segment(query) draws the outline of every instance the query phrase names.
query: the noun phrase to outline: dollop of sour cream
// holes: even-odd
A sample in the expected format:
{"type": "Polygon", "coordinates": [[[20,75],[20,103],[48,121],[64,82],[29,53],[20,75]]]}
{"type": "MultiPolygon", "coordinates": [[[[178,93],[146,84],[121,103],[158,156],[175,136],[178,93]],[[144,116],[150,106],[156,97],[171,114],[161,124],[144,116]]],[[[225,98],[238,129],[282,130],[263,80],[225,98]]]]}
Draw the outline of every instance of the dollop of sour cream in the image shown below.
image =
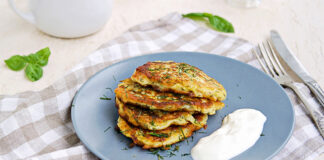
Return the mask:
{"type": "Polygon", "coordinates": [[[266,118],[260,111],[254,109],[250,109],[239,109],[228,115],[224,119],[221,127],[210,135],[206,137],[200,139],[198,143],[192,148],[191,153],[194,160],[226,160],[232,158],[248,149],[249,148],[254,145],[261,135],[266,118]]]}

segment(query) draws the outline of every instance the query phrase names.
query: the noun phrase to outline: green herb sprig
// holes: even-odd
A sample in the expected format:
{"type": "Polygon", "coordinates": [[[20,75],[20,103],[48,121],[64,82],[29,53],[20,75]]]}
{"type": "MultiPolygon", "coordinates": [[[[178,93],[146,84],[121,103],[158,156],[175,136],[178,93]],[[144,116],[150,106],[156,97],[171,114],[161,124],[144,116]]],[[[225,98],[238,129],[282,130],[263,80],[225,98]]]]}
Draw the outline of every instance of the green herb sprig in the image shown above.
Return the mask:
{"type": "Polygon", "coordinates": [[[40,50],[35,53],[32,53],[26,56],[19,55],[15,55],[4,61],[8,68],[14,71],[19,71],[25,68],[25,72],[26,76],[29,80],[33,82],[39,80],[43,75],[43,71],[42,67],[46,66],[48,64],[48,60],[51,53],[50,49],[47,47],[40,50]],[[27,64],[27,68],[26,66],[27,64]]]}
{"type": "Polygon", "coordinates": [[[156,137],[163,138],[161,137],[165,138],[169,137],[169,135],[165,133],[160,133],[160,134],[152,132],[149,132],[148,134],[156,137]]]}
{"type": "Polygon", "coordinates": [[[162,148],[152,149],[149,150],[150,154],[156,155],[157,156],[157,160],[163,160],[165,156],[166,157],[171,157],[176,156],[175,152],[179,152],[179,146],[175,145],[173,149],[171,149],[172,147],[171,145],[167,145],[166,147],[170,148],[170,150],[165,151],[167,152],[163,151],[166,150],[162,148]]]}
{"type": "Polygon", "coordinates": [[[105,88],[109,90],[110,90],[111,93],[113,93],[113,90],[110,88],[105,88]]]}
{"type": "MultiPolygon", "coordinates": [[[[155,124],[153,120],[149,123],[153,126],[155,126],[155,124]]],[[[141,113],[141,112],[140,111],[140,113],[141,113]]]]}
{"type": "Polygon", "coordinates": [[[181,139],[179,138],[181,140],[186,140],[187,144],[189,144],[189,142],[182,129],[181,127],[180,129],[181,133],[183,137],[181,139]]]}
{"type": "Polygon", "coordinates": [[[173,150],[173,151],[177,151],[178,153],[179,149],[179,146],[176,145],[173,150]]]}
{"type": "Polygon", "coordinates": [[[189,156],[191,154],[189,153],[185,153],[180,155],[183,157],[184,156],[189,156]]]}
{"type": "Polygon", "coordinates": [[[104,133],[108,131],[111,127],[110,126],[108,127],[104,130],[104,133]]]}
{"type": "Polygon", "coordinates": [[[168,152],[168,156],[167,154],[168,157],[176,156],[177,155],[172,152],[168,152]]]}
{"type": "Polygon", "coordinates": [[[230,33],[234,33],[234,28],[232,24],[230,22],[223,18],[219,16],[208,13],[191,13],[187,14],[183,14],[182,16],[186,18],[189,18],[195,20],[204,22],[207,26],[217,31],[221,32],[230,33]]]}
{"type": "Polygon", "coordinates": [[[105,95],[104,94],[101,98],[100,96],[100,100],[111,100],[111,98],[109,98],[105,95]]]}
{"type": "Polygon", "coordinates": [[[150,154],[156,155],[158,159],[159,160],[163,160],[164,158],[165,157],[159,154],[160,149],[150,149],[149,152],[150,150],[150,154]]]}

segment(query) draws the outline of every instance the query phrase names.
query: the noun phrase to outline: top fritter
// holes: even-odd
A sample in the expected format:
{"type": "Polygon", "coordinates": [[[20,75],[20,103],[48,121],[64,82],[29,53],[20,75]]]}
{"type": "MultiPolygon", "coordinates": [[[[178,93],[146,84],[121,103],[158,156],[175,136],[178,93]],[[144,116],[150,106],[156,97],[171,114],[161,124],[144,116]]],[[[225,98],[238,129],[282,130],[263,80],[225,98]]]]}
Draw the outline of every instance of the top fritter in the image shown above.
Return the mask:
{"type": "Polygon", "coordinates": [[[155,89],[164,92],[169,91],[181,94],[185,94],[194,97],[202,97],[210,99],[216,101],[220,101],[225,100],[226,96],[226,92],[223,86],[214,79],[205,74],[205,73],[196,67],[189,65],[185,63],[178,63],[170,61],[157,61],[153,62],[149,62],[137,68],[135,72],[131,77],[132,80],[144,86],[151,86],[155,89]]]}

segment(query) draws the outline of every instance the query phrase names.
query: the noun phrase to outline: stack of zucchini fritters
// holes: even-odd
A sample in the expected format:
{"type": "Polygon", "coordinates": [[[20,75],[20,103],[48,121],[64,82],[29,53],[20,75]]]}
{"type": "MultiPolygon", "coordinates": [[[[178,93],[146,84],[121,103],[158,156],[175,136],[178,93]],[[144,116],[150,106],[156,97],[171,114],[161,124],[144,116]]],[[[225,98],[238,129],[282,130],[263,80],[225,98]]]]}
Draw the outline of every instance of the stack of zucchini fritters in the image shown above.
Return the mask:
{"type": "Polygon", "coordinates": [[[162,147],[167,150],[170,145],[183,140],[191,136],[193,132],[207,126],[208,115],[213,115],[218,110],[224,107],[224,103],[220,102],[226,98],[226,92],[223,86],[214,79],[208,76],[198,68],[184,63],[178,63],[170,61],[156,61],[154,62],[149,62],[137,68],[133,75],[129,78],[122,81],[115,90],[116,96],[116,105],[119,115],[117,126],[123,135],[132,139],[135,144],[143,147],[143,149],[158,148],[162,147]]]}

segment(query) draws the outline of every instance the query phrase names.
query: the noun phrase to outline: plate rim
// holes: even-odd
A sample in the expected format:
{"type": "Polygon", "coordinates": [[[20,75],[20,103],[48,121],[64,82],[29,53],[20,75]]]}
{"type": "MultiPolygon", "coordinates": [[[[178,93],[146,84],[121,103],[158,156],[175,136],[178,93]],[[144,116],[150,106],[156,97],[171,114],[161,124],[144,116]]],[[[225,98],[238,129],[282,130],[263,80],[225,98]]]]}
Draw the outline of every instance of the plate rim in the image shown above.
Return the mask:
{"type": "Polygon", "coordinates": [[[71,119],[73,127],[77,136],[84,145],[85,148],[87,149],[96,156],[101,159],[105,159],[110,160],[110,158],[108,158],[90,146],[90,145],[81,134],[80,131],[75,123],[76,123],[75,116],[75,107],[73,107],[78,98],[78,96],[80,92],[86,85],[88,83],[99,74],[109,68],[131,60],[143,57],[155,55],[170,54],[182,54],[186,53],[195,54],[199,54],[218,57],[218,58],[222,58],[228,60],[233,61],[242,65],[244,65],[260,73],[275,83],[280,89],[284,94],[289,101],[289,105],[292,110],[292,116],[293,116],[291,128],[287,137],[281,145],[281,146],[276,149],[273,153],[266,158],[266,159],[270,159],[277,155],[279,151],[281,151],[286,145],[290,139],[293,133],[293,131],[295,127],[295,110],[288,95],[287,94],[280,84],[278,84],[275,80],[265,73],[253,66],[235,59],[228,57],[220,55],[203,52],[187,51],[166,51],[164,52],[154,52],[146,54],[122,59],[117,62],[107,66],[98,71],[89,77],[76,92],[73,98],[71,105],[71,119]]]}

